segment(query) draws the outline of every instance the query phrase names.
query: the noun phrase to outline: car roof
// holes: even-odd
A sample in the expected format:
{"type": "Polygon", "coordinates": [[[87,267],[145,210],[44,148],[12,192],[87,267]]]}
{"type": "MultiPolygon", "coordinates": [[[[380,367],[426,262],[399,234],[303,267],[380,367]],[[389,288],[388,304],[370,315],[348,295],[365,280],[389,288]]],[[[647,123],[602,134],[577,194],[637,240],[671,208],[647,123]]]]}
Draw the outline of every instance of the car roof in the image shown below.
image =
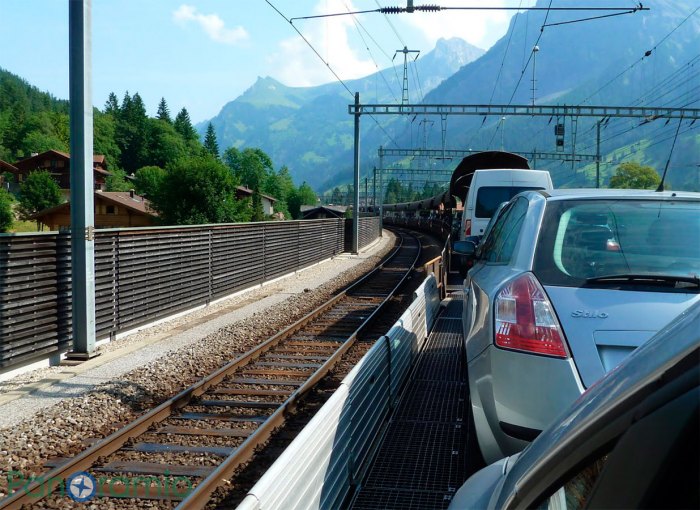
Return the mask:
{"type": "Polygon", "coordinates": [[[615,419],[626,407],[623,403],[651,385],[663,380],[664,376],[677,364],[690,356],[697,356],[700,348],[700,302],[696,302],[663,328],[651,339],[640,347],[620,364],[587,390],[557,421],[539,435],[535,441],[524,450],[512,467],[505,480],[497,506],[504,507],[505,499],[517,489],[535,483],[537,474],[554,468],[561,459],[567,456],[594,431],[615,419]]]}
{"type": "Polygon", "coordinates": [[[577,189],[556,189],[540,192],[549,200],[591,199],[595,198],[636,199],[663,200],[682,199],[700,200],[700,193],[687,191],[665,191],[659,192],[651,190],[627,189],[609,189],[587,188],[581,188],[577,189]]]}

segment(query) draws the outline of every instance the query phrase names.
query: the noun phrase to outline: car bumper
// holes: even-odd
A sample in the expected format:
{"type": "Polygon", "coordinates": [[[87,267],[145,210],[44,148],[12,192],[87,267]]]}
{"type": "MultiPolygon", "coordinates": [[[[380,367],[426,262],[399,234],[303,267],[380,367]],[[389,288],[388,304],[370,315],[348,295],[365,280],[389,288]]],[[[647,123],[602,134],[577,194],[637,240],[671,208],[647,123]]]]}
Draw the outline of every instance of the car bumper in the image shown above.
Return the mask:
{"type": "Polygon", "coordinates": [[[522,450],[539,432],[545,428],[584,391],[572,359],[560,359],[505,350],[491,345],[468,364],[470,395],[479,445],[485,460],[489,463],[522,450]]]}

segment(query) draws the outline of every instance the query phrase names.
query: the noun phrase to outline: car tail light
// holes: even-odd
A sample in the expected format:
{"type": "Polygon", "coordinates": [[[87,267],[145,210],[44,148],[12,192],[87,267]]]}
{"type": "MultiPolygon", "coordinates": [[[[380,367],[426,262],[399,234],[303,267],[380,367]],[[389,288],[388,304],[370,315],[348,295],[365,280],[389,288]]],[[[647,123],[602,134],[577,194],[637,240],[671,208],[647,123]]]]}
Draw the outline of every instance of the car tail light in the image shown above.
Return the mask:
{"type": "Polygon", "coordinates": [[[526,273],[506,285],[497,295],[495,301],[495,342],[497,346],[504,348],[563,358],[569,357],[563,332],[549,300],[545,294],[540,284],[532,274],[526,273]]]}
{"type": "Polygon", "coordinates": [[[471,228],[472,224],[471,219],[467,219],[466,221],[465,219],[465,237],[471,235],[471,228]]]}
{"type": "Polygon", "coordinates": [[[621,248],[618,242],[614,240],[610,239],[606,242],[606,249],[607,251],[620,252],[621,248]]]}

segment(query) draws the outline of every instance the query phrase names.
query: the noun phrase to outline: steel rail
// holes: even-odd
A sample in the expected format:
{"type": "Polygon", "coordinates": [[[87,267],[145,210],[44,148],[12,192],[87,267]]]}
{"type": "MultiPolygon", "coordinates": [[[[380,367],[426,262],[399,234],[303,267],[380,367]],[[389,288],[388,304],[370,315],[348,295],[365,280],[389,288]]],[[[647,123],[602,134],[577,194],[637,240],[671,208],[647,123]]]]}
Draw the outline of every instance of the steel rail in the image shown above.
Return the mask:
{"type": "MultiPolygon", "coordinates": [[[[398,255],[403,246],[403,237],[401,243],[373,270],[291,325],[212,373],[122,428],[116,431],[66,462],[45,473],[37,480],[33,481],[0,501],[0,510],[20,509],[24,505],[30,505],[52,493],[52,487],[41,487],[45,480],[59,485],[73,474],[89,469],[99,458],[113,454],[124,446],[128,441],[145,433],[152,426],[168,418],[176,411],[221,382],[229,375],[263,355],[335,306],[353,290],[383,269],[387,263],[398,255]]],[[[393,295],[414,268],[420,254],[420,244],[418,244],[418,252],[411,266],[391,292],[374,310],[357,329],[321,367],[301,386],[263,423],[216,469],[198,485],[195,489],[181,504],[183,508],[202,508],[207,501],[202,502],[202,494],[206,491],[207,497],[238,466],[247,461],[254,452],[256,446],[267,440],[272,431],[283,423],[286,415],[293,410],[298,400],[325,376],[345,352],[349,349],[359,333],[393,295]],[[207,480],[207,485],[197,490],[207,480]]]]}
{"type": "MultiPolygon", "coordinates": [[[[271,417],[252,434],[221,464],[206,478],[199,483],[194,489],[176,508],[183,510],[191,510],[204,508],[209,501],[212,492],[229,478],[237,468],[249,460],[254,453],[256,447],[267,441],[274,430],[283,424],[286,415],[294,409],[297,401],[323,378],[352,346],[361,332],[394,295],[415,267],[420,255],[420,243],[418,243],[418,249],[415,257],[411,265],[400,280],[376,308],[325,363],[276,410],[271,417]]],[[[356,287],[368,277],[374,273],[374,271],[344,291],[346,293],[356,287]]],[[[391,256],[397,254],[403,245],[403,237],[402,243],[391,256]]],[[[375,271],[381,270],[386,264],[384,261],[375,271]]]]}

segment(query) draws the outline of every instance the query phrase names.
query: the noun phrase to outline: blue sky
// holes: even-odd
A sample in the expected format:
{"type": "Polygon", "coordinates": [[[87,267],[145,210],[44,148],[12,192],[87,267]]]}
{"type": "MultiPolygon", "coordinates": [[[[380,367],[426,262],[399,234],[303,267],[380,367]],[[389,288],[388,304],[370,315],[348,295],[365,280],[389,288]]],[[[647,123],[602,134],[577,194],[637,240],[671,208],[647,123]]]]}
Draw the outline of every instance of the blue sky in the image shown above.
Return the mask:
{"type": "MultiPolygon", "coordinates": [[[[215,116],[225,103],[234,99],[252,85],[258,76],[270,76],[289,86],[315,85],[335,80],[327,68],[298,36],[291,26],[263,0],[93,0],[93,103],[101,109],[112,90],[120,99],[127,90],[142,95],[150,114],[154,114],[161,97],[165,97],[172,114],[186,106],[193,121],[198,122],[215,116]]],[[[496,11],[445,12],[390,15],[391,26],[382,14],[358,15],[359,27],[350,16],[294,22],[335,71],[344,79],[361,77],[390,65],[394,51],[404,45],[427,53],[439,38],[458,36],[485,50],[505,33],[512,12],[496,11]]],[[[68,97],[68,0],[0,0],[0,66],[60,98],[68,97]]],[[[270,0],[287,17],[354,10],[375,9],[379,6],[405,5],[405,0],[270,0]]],[[[468,5],[532,5],[530,0],[471,0],[468,5]]],[[[466,5],[463,1],[443,0],[440,5],[466,5]]]]}

